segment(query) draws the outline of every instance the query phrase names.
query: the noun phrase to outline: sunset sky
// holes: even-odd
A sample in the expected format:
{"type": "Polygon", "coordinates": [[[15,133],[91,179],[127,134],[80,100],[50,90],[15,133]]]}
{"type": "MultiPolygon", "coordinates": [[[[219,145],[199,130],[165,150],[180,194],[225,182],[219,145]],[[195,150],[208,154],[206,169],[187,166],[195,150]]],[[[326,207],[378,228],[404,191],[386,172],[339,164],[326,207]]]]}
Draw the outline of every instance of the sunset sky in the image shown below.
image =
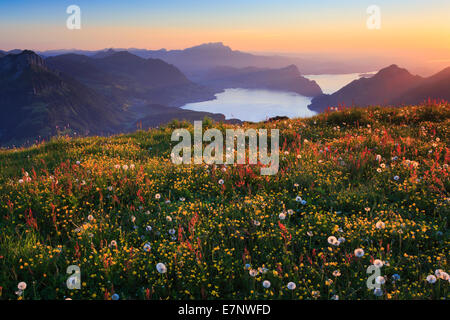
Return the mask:
{"type": "Polygon", "coordinates": [[[113,47],[118,48],[179,49],[207,42],[223,42],[234,49],[246,51],[299,53],[308,52],[377,53],[401,53],[407,55],[425,56],[432,60],[450,60],[450,0],[353,1],[249,0],[208,1],[204,0],[127,1],[83,0],[37,0],[0,0],[0,49],[29,48],[35,50],[58,49],[99,49],[113,47]],[[66,25],[67,16],[66,9],[71,3],[81,7],[82,30],[67,30],[66,25]],[[374,4],[381,8],[381,30],[370,30],[366,28],[367,7],[374,4]]]}

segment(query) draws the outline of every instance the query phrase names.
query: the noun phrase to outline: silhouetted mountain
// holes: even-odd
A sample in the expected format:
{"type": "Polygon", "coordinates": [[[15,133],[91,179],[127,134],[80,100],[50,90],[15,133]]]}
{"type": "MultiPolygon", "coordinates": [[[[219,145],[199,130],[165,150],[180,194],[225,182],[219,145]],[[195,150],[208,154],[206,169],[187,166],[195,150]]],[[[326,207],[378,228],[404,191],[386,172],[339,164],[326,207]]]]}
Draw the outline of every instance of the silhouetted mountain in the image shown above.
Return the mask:
{"type": "Polygon", "coordinates": [[[175,65],[177,67],[192,80],[196,82],[203,77],[205,72],[215,67],[222,66],[237,68],[255,67],[260,68],[282,68],[294,64],[301,70],[303,74],[314,74],[366,72],[375,70],[381,66],[378,62],[367,62],[367,57],[363,60],[350,59],[343,61],[334,60],[334,58],[324,57],[319,58],[314,55],[310,55],[307,57],[291,57],[279,55],[260,55],[234,50],[220,42],[203,44],[182,50],[164,50],[127,49],[129,52],[145,58],[158,58],[175,65]]]}
{"type": "MultiPolygon", "coordinates": [[[[119,51],[117,51],[111,48],[112,49],[103,50],[105,51],[100,51],[90,56],[93,58],[99,59],[102,58],[109,57],[119,51]]],[[[121,51],[123,51],[122,49],[121,51]]]]}
{"type": "Polygon", "coordinates": [[[423,81],[423,77],[411,75],[406,69],[400,68],[395,64],[381,70],[371,78],[362,78],[355,80],[338,91],[330,95],[323,94],[313,99],[311,104],[308,107],[312,110],[320,112],[324,111],[329,107],[335,107],[341,105],[349,107],[354,105],[362,107],[372,105],[388,105],[395,99],[401,96],[414,87],[418,85],[423,81]]]}
{"type": "Polygon", "coordinates": [[[175,65],[192,79],[195,81],[205,72],[212,68],[219,66],[227,66],[237,68],[244,68],[250,66],[267,68],[271,67],[275,64],[279,67],[284,67],[289,64],[285,61],[276,63],[270,57],[258,56],[248,53],[234,50],[220,43],[212,43],[204,44],[182,50],[170,50],[172,51],[162,50],[140,52],[140,54],[153,58],[158,58],[175,65]]]}
{"type": "Polygon", "coordinates": [[[123,103],[129,102],[130,99],[141,99],[154,104],[162,104],[172,106],[180,106],[190,102],[202,101],[214,98],[214,91],[194,83],[187,79],[182,72],[175,67],[159,59],[144,59],[125,51],[118,52],[108,51],[96,58],[82,55],[68,54],[47,58],[47,63],[54,68],[74,77],[78,80],[123,103]]]}
{"type": "MultiPolygon", "coordinates": [[[[330,74],[370,72],[378,69],[386,63],[385,60],[375,56],[371,57],[365,56],[359,59],[355,57],[338,57],[332,54],[322,55],[312,53],[296,56],[287,56],[280,54],[253,54],[240,51],[234,50],[220,42],[203,44],[182,50],[168,50],[164,49],[156,50],[139,49],[135,48],[121,49],[117,48],[112,50],[116,52],[121,51],[127,51],[145,59],[150,58],[158,58],[175,65],[178,68],[193,81],[196,82],[203,72],[218,66],[227,66],[237,68],[243,68],[251,66],[261,68],[283,68],[294,63],[304,74],[330,74]]],[[[89,56],[108,54],[109,49],[94,51],[72,49],[70,50],[62,49],[64,50],[51,50],[39,52],[40,55],[48,57],[71,53],[79,54],[89,56]]]]}
{"type": "Polygon", "coordinates": [[[0,58],[0,145],[22,144],[28,141],[32,142],[37,138],[48,138],[60,130],[67,132],[82,134],[106,134],[132,131],[136,129],[136,123],[143,123],[149,126],[156,126],[174,120],[202,120],[206,115],[218,121],[225,121],[224,115],[186,110],[176,107],[148,105],[148,100],[138,98],[139,94],[145,97],[159,95],[174,102],[180,94],[180,100],[186,99],[187,90],[197,90],[200,86],[193,84],[177,69],[160,60],[151,59],[146,60],[125,52],[116,53],[104,58],[96,59],[80,55],[70,54],[45,60],[31,51],[24,51],[19,54],[8,54],[0,58]],[[130,95],[125,99],[124,94],[130,95]]]}
{"type": "Polygon", "coordinates": [[[19,54],[24,50],[17,49],[12,50],[8,51],[0,50],[0,57],[7,56],[5,55],[12,54],[19,54]]]}
{"type": "Polygon", "coordinates": [[[99,134],[115,131],[121,124],[120,110],[112,101],[68,76],[50,69],[42,58],[31,51],[24,51],[19,54],[8,54],[0,59],[0,143],[13,142],[19,143],[28,138],[45,137],[55,134],[57,128],[70,127],[72,131],[84,134],[89,133],[99,134]]]}
{"type": "Polygon", "coordinates": [[[316,82],[302,77],[298,69],[295,65],[291,65],[281,69],[265,69],[250,67],[240,69],[229,67],[219,67],[212,69],[203,76],[199,83],[218,89],[235,88],[260,89],[265,89],[285,91],[295,92],[305,96],[313,97],[322,94],[322,91],[316,82]]]}
{"type": "Polygon", "coordinates": [[[422,81],[417,86],[406,91],[406,92],[392,100],[392,104],[415,104],[420,103],[428,99],[433,99],[450,101],[450,67],[449,67],[430,77],[426,78],[422,81]]]}

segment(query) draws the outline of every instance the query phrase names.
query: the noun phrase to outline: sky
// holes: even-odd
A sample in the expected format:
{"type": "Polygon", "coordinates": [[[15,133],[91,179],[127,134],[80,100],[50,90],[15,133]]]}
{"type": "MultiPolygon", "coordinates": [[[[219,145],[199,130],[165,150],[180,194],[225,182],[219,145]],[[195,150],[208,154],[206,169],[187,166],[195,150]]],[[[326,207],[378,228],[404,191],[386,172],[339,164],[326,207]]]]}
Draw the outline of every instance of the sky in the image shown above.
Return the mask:
{"type": "Polygon", "coordinates": [[[450,66],[450,0],[373,0],[369,1],[361,0],[313,0],[309,1],[295,0],[229,0],[225,1],[201,0],[129,0],[125,1],[103,0],[0,0],[0,49],[7,50],[16,48],[38,50],[75,48],[92,50],[110,48],[180,49],[208,42],[222,42],[237,50],[256,52],[298,53],[333,52],[344,54],[372,54],[376,53],[422,57],[437,63],[448,60],[450,66]],[[67,6],[75,4],[81,8],[81,30],[68,30],[65,22],[69,16],[66,12],[67,6]],[[378,5],[381,15],[381,29],[372,30],[367,28],[366,22],[370,15],[365,11],[371,5],[378,5]]]}

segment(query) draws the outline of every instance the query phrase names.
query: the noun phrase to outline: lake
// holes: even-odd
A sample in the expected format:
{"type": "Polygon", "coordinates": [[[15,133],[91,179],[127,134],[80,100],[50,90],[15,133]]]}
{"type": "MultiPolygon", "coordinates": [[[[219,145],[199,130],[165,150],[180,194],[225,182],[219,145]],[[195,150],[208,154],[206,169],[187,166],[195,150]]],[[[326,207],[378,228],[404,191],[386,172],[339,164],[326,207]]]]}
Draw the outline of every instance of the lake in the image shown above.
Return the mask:
{"type": "MultiPolygon", "coordinates": [[[[215,113],[221,113],[225,115],[226,119],[236,118],[245,121],[260,122],[276,116],[286,116],[290,118],[305,117],[311,117],[317,113],[307,108],[311,101],[311,97],[307,97],[291,92],[275,91],[259,89],[236,89],[225,89],[224,92],[216,94],[216,99],[207,101],[187,104],[181,108],[197,111],[203,111],[215,113]]],[[[330,94],[338,90],[352,81],[360,77],[359,73],[351,74],[321,75],[305,75],[307,79],[315,80],[322,89],[324,93],[330,94]]]]}

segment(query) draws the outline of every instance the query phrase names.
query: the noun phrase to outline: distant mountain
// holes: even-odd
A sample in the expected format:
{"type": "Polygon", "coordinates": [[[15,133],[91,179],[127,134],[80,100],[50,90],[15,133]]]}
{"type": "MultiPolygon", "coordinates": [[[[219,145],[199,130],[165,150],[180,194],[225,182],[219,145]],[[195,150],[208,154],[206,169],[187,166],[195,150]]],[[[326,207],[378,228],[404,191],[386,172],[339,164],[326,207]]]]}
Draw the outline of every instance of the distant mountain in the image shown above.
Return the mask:
{"type": "Polygon", "coordinates": [[[160,60],[140,58],[129,53],[119,52],[97,59],[75,54],[70,54],[45,60],[34,52],[25,50],[19,54],[8,54],[0,58],[0,146],[20,145],[41,138],[48,138],[60,131],[82,135],[89,134],[98,135],[134,131],[138,123],[145,126],[157,126],[175,119],[192,121],[201,120],[206,116],[218,121],[227,121],[224,115],[186,110],[177,107],[149,104],[149,101],[167,100],[180,102],[197,94],[203,87],[193,84],[176,68],[160,60]]]}
{"type": "Polygon", "coordinates": [[[124,51],[116,52],[111,49],[91,57],[73,54],[68,54],[52,57],[45,59],[50,66],[74,77],[79,81],[95,88],[104,94],[124,103],[132,99],[140,99],[152,104],[160,104],[172,106],[180,106],[190,102],[202,101],[214,98],[215,92],[209,89],[191,82],[179,69],[159,59],[145,59],[124,51]]]}
{"type": "MultiPolygon", "coordinates": [[[[93,58],[99,59],[103,58],[108,57],[118,52],[118,51],[115,50],[111,48],[112,49],[103,50],[105,51],[100,51],[90,56],[93,58]]],[[[123,51],[125,50],[121,50],[119,51],[123,51]]]]}
{"type": "Polygon", "coordinates": [[[429,98],[439,100],[443,100],[450,101],[450,67],[449,67],[430,77],[426,78],[418,84],[419,85],[410,89],[398,97],[392,100],[392,104],[416,104],[424,101],[429,98]]]}
{"type": "Polygon", "coordinates": [[[196,81],[206,72],[212,68],[220,66],[225,66],[237,68],[253,67],[264,68],[281,68],[293,63],[290,59],[283,57],[276,57],[260,56],[234,50],[220,42],[216,43],[209,43],[181,50],[172,50],[168,51],[164,49],[153,51],[149,50],[145,51],[141,50],[135,51],[136,53],[146,57],[158,58],[175,65],[193,80],[196,81]]]}
{"type": "Polygon", "coordinates": [[[313,99],[311,104],[308,107],[312,110],[320,112],[324,111],[329,107],[335,107],[339,105],[352,106],[387,105],[394,101],[405,94],[411,89],[422,83],[424,79],[419,76],[412,75],[405,69],[400,68],[395,64],[381,70],[371,78],[362,78],[355,80],[338,91],[330,95],[323,94],[313,99]]]}
{"type": "Polygon", "coordinates": [[[0,143],[20,143],[28,139],[39,137],[47,137],[56,133],[57,127],[61,128],[68,127],[73,131],[83,134],[89,133],[96,134],[114,132],[121,124],[122,119],[119,107],[114,102],[70,77],[48,67],[44,60],[32,51],[24,51],[19,54],[8,54],[0,59],[0,143]]]}
{"type": "Polygon", "coordinates": [[[261,89],[265,89],[285,91],[295,92],[305,96],[313,97],[322,94],[322,91],[316,82],[302,77],[298,69],[294,64],[287,67],[279,69],[265,69],[252,67],[242,68],[241,69],[229,67],[217,67],[212,69],[205,73],[203,77],[199,80],[201,84],[219,89],[234,88],[261,89]]]}
{"type": "Polygon", "coordinates": [[[380,62],[380,57],[366,57],[359,59],[352,57],[343,57],[339,58],[331,55],[305,54],[297,57],[280,54],[255,54],[234,50],[220,42],[208,43],[181,50],[168,50],[164,49],[156,50],[138,49],[134,48],[122,49],[107,49],[95,51],[81,50],[74,49],[68,50],[53,50],[38,52],[42,57],[48,57],[71,53],[79,54],[93,57],[97,55],[101,57],[110,53],[111,50],[116,52],[121,51],[127,51],[145,59],[150,58],[158,58],[176,66],[178,68],[194,82],[206,71],[212,68],[220,66],[226,66],[236,68],[256,67],[261,68],[283,68],[292,64],[296,65],[300,69],[303,74],[329,74],[370,72],[379,69],[384,63],[380,62]]]}
{"type": "Polygon", "coordinates": [[[0,57],[7,56],[5,55],[12,54],[19,54],[24,50],[17,49],[12,50],[8,51],[0,50],[0,57]]]}

